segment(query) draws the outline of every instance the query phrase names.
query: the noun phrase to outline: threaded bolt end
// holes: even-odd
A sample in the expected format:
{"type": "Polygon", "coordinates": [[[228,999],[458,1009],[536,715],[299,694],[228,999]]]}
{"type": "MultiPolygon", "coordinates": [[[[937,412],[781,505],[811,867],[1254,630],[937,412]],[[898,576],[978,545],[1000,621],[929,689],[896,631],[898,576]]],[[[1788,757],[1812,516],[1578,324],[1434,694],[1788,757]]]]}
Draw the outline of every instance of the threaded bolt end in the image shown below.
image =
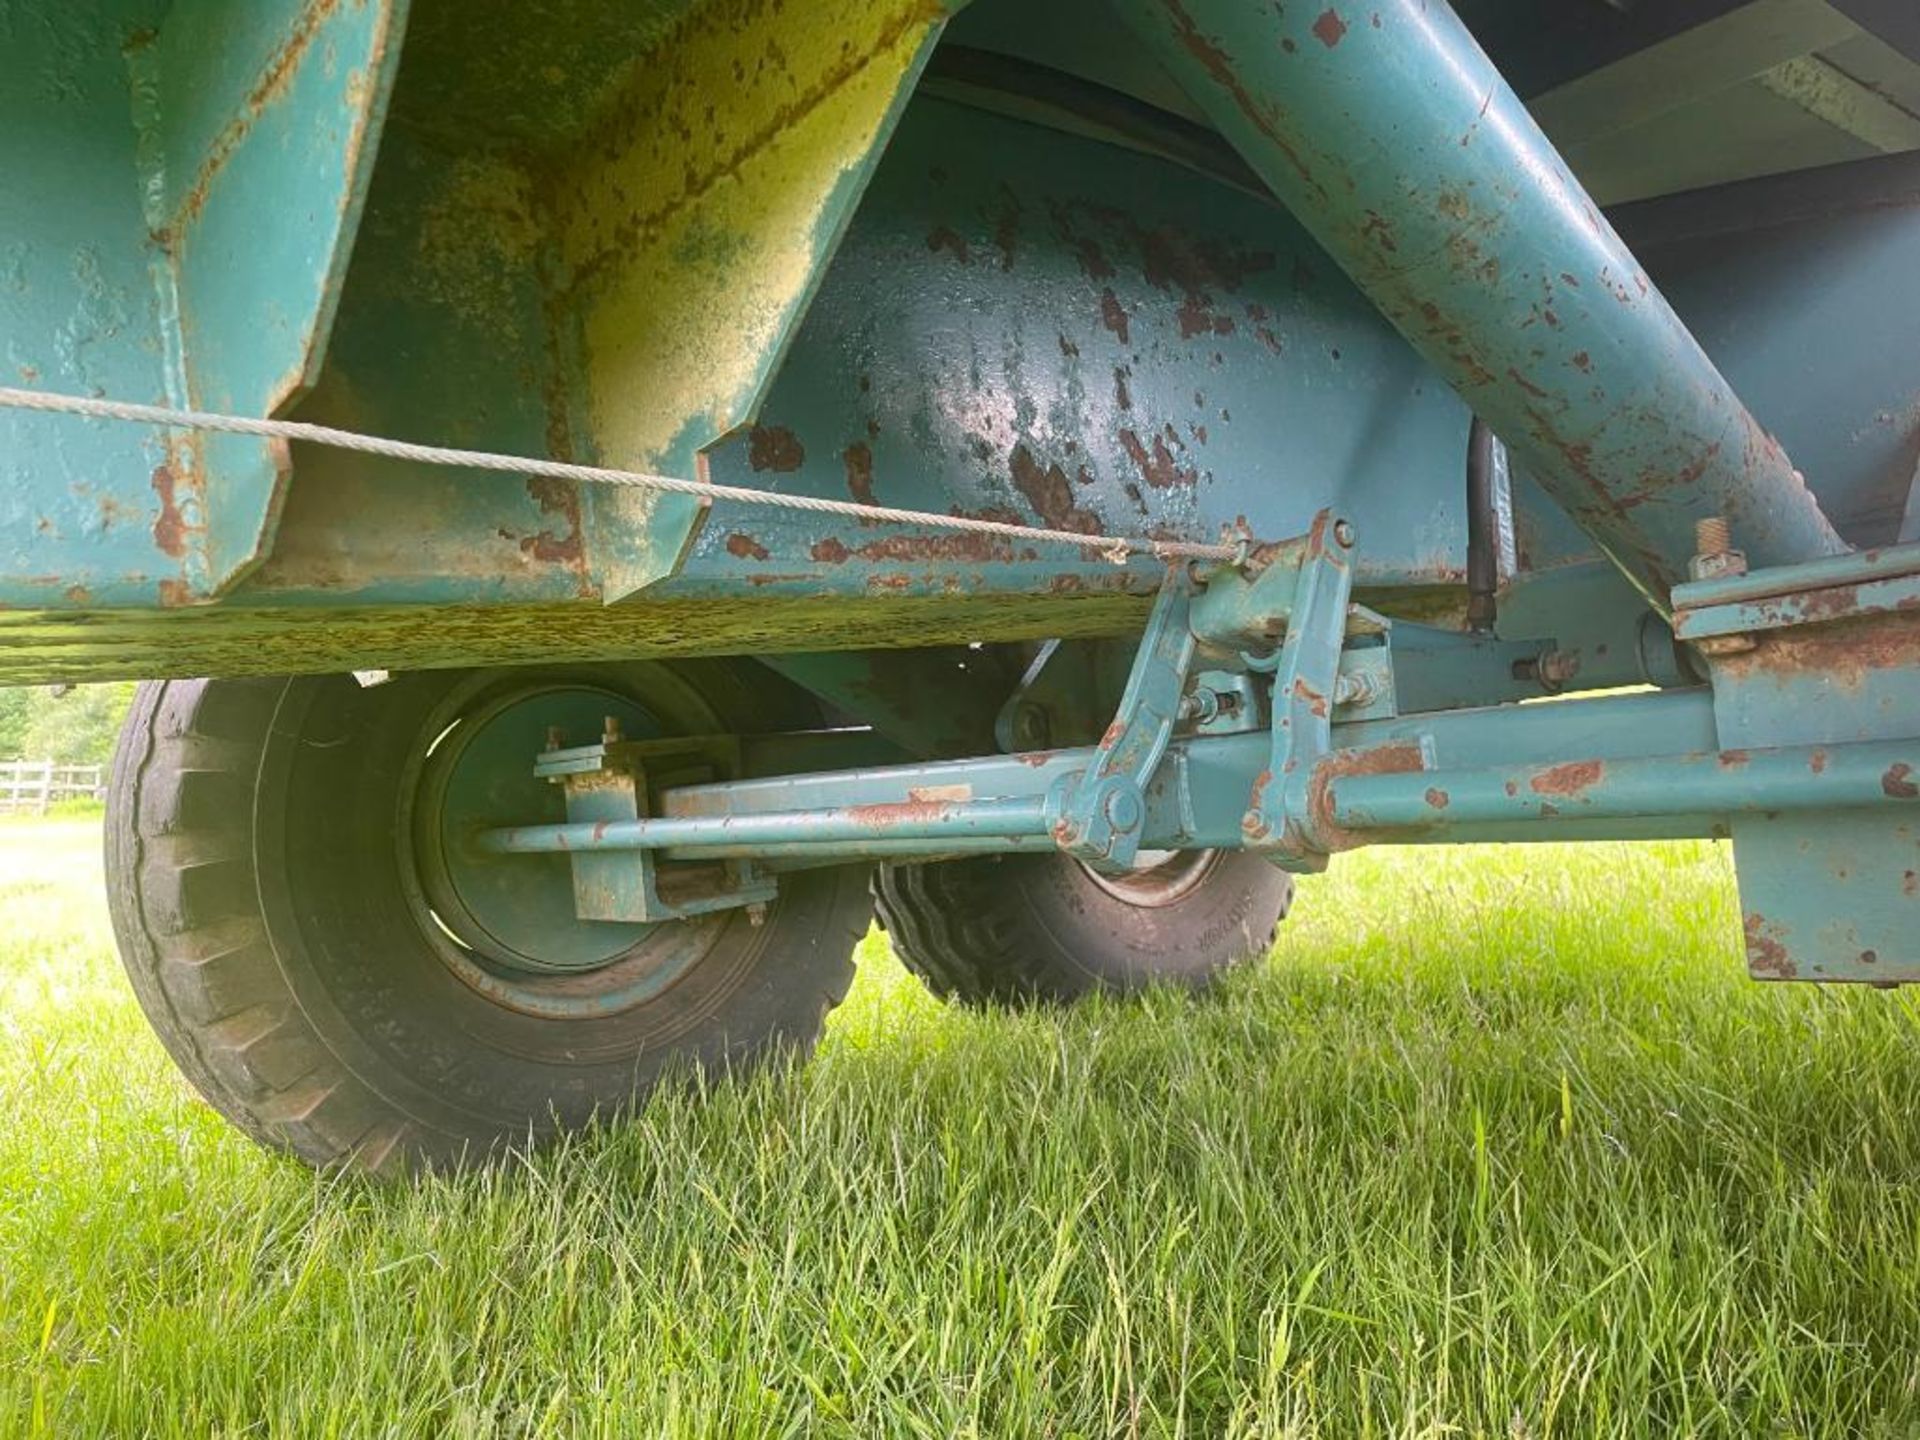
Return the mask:
{"type": "Polygon", "coordinates": [[[1720,556],[1732,551],[1731,527],[1725,517],[1714,516],[1698,520],[1695,527],[1696,543],[1696,553],[1702,556],[1720,556]]]}

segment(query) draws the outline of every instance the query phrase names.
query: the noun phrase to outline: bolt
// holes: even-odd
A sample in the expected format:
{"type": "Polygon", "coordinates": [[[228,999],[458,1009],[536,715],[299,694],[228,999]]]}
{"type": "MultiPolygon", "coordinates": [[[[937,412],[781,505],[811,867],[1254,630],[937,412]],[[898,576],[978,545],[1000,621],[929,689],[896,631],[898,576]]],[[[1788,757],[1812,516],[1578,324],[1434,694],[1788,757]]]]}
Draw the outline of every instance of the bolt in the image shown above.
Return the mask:
{"type": "Polygon", "coordinates": [[[745,907],[747,918],[751,927],[758,928],[764,925],[768,912],[768,905],[764,902],[752,902],[745,907]]]}
{"type": "Polygon", "coordinates": [[[1730,524],[1724,516],[1713,516],[1696,521],[1696,551],[1689,568],[1690,577],[1695,580],[1710,580],[1746,574],[1748,567],[1743,551],[1733,548],[1730,524]]]}
{"type": "Polygon", "coordinates": [[[1543,682],[1556,686],[1562,686],[1577,676],[1580,666],[1577,651],[1549,650],[1540,657],[1540,674],[1543,682]]]}
{"type": "Polygon", "coordinates": [[[1544,692],[1551,694],[1557,693],[1578,674],[1580,666],[1578,653],[1573,651],[1549,650],[1535,656],[1514,661],[1512,672],[1514,679],[1537,683],[1544,692]]]}
{"type": "Polygon", "coordinates": [[[602,743],[606,745],[619,744],[623,738],[621,723],[618,717],[610,715],[604,718],[603,726],[602,743]]]}
{"type": "Polygon", "coordinates": [[[1269,829],[1259,811],[1249,809],[1242,817],[1240,828],[1244,835],[1253,840],[1263,839],[1269,833],[1269,829]]]}
{"type": "Polygon", "coordinates": [[[1355,533],[1351,524],[1347,520],[1337,520],[1333,528],[1334,539],[1341,548],[1352,548],[1355,542],[1355,533]]]}
{"type": "Polygon", "coordinates": [[[1130,785],[1116,784],[1108,792],[1103,800],[1102,809],[1107,820],[1117,833],[1129,833],[1137,827],[1143,817],[1140,797],[1130,785]]]}
{"type": "Polygon", "coordinates": [[[564,748],[564,735],[561,727],[556,725],[547,727],[546,736],[546,750],[550,752],[564,748]]]}
{"type": "Polygon", "coordinates": [[[1204,725],[1214,720],[1227,708],[1222,694],[1202,685],[1191,694],[1182,697],[1179,706],[1179,718],[1183,721],[1196,721],[1204,725]]]}
{"type": "Polygon", "coordinates": [[[1338,675],[1334,688],[1334,702],[1336,706],[1359,706],[1371,703],[1377,697],[1377,685],[1374,675],[1364,672],[1338,675]]]}
{"type": "Polygon", "coordinates": [[[1723,636],[1709,637],[1694,642],[1702,654],[1713,656],[1742,653],[1757,648],[1757,641],[1753,636],[1744,634],[1732,634],[1723,636]]]}

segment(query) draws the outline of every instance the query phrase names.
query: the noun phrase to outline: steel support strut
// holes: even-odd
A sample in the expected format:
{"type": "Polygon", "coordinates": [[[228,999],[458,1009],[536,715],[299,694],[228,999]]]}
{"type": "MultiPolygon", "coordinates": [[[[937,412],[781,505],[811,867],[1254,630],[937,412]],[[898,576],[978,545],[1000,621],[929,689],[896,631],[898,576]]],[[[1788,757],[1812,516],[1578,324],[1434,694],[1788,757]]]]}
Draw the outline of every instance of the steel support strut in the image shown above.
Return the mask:
{"type": "Polygon", "coordinates": [[[1696,520],[1726,516],[1755,567],[1805,561],[1846,549],[1784,452],[1748,412],[1444,0],[1383,0],[1365,5],[1251,5],[1242,0],[1119,0],[1132,26],[1252,166],[1378,306],[1663,613],[1673,586],[1686,580],[1696,520]]]}

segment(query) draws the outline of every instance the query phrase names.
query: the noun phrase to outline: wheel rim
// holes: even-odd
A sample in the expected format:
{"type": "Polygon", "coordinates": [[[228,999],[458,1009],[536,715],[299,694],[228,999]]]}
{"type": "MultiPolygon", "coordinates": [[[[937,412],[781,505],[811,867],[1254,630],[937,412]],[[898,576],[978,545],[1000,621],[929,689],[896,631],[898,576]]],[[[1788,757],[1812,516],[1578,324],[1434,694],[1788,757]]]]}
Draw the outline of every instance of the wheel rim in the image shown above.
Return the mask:
{"type": "Polygon", "coordinates": [[[421,932],[441,961],[472,989],[509,1008],[556,1018],[601,1016],[638,1005],[659,995],[704,958],[728,921],[724,914],[662,925],[582,921],[574,911],[570,861],[564,856],[496,856],[479,851],[473,837],[492,825],[558,822],[564,818],[564,794],[532,773],[551,726],[575,744],[600,735],[605,718],[614,717],[628,738],[646,739],[687,732],[685,724],[671,724],[634,693],[601,684],[566,680],[536,680],[463,687],[436,711],[409,761],[398,834],[407,896],[421,932]]]}
{"type": "Polygon", "coordinates": [[[1191,895],[1205,883],[1219,862],[1222,853],[1216,850],[1180,851],[1146,851],[1140,852],[1133,869],[1118,875],[1106,875],[1084,864],[1079,867],[1098,889],[1128,905],[1140,908],[1163,908],[1177,904],[1191,895]]]}

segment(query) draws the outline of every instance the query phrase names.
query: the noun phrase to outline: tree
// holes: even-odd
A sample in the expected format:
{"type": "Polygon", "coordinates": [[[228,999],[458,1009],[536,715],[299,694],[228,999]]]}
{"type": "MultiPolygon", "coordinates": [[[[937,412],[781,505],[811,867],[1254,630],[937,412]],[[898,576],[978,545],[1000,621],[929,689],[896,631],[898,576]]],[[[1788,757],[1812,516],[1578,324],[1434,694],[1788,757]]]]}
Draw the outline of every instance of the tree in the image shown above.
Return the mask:
{"type": "Polygon", "coordinates": [[[0,690],[0,759],[25,758],[25,741],[32,717],[33,691],[17,688],[0,690]]]}
{"type": "Polygon", "coordinates": [[[75,686],[62,694],[49,687],[0,690],[0,755],[75,765],[107,764],[136,687],[130,682],[75,686]]]}

